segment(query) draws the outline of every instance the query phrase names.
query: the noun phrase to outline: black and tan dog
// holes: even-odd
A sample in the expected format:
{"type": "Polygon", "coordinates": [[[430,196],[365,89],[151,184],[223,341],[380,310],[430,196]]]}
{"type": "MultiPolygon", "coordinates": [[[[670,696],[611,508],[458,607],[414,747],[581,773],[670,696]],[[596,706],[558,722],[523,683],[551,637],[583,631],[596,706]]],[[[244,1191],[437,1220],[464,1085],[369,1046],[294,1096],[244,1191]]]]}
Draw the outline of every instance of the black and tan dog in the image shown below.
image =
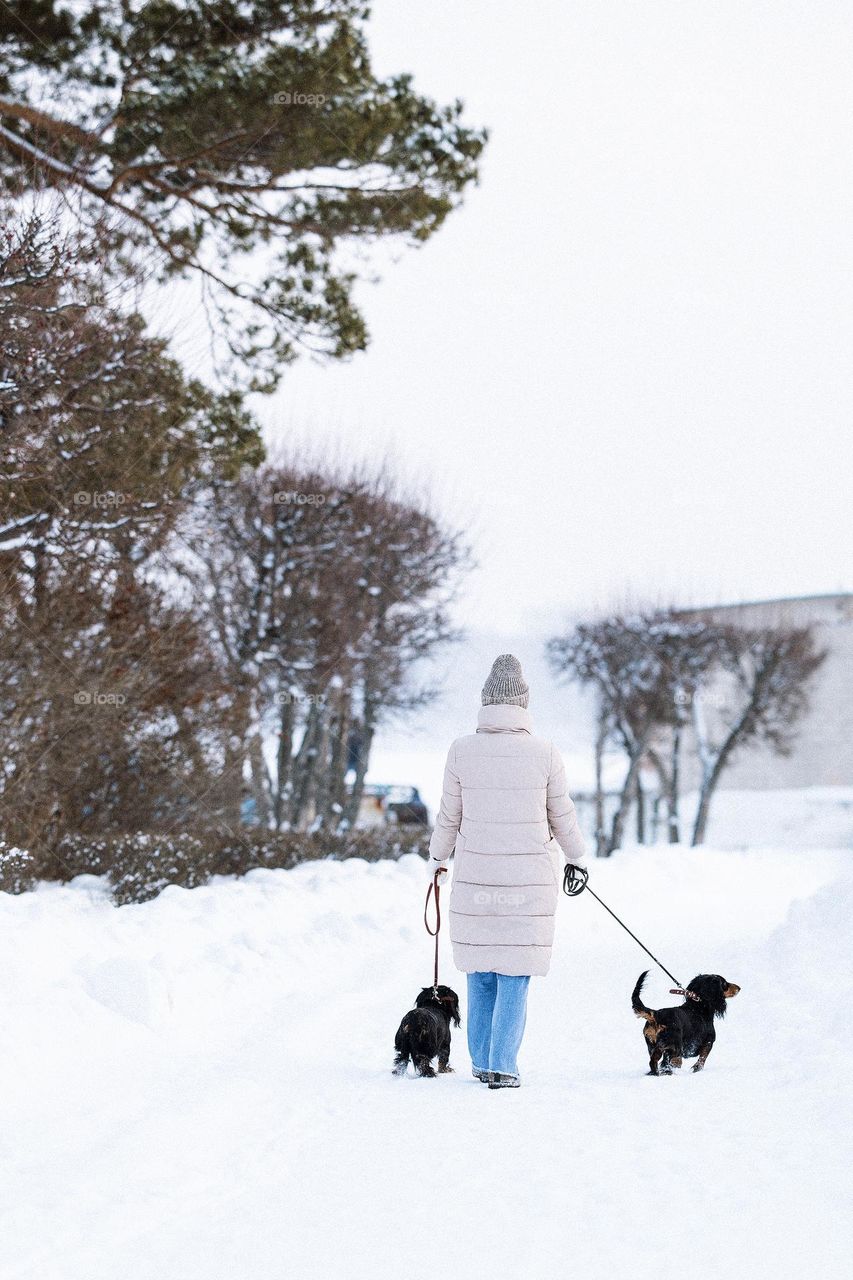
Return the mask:
{"type": "Polygon", "coordinates": [[[653,1010],[644,1005],[641,999],[641,989],[648,974],[647,970],[640,975],[632,994],[632,1006],[635,1014],[646,1022],[643,1032],[649,1053],[651,1075],[671,1074],[674,1067],[681,1067],[684,1057],[697,1057],[692,1069],[695,1073],[702,1069],[716,1039],[714,1020],[725,1016],[727,1000],[737,995],[741,988],[718,975],[697,975],[684,990],[685,1000],[680,1006],[653,1010]]]}
{"type": "Polygon", "coordinates": [[[404,1016],[395,1037],[395,1057],[393,1070],[396,1075],[404,1075],[410,1058],[418,1076],[433,1077],[437,1074],[431,1064],[433,1058],[438,1058],[438,1073],[452,1072],[449,1062],[451,1039],[451,1023],[457,1027],[461,1025],[458,995],[447,986],[440,985],[436,988],[425,986],[417,997],[414,1008],[404,1016]]]}

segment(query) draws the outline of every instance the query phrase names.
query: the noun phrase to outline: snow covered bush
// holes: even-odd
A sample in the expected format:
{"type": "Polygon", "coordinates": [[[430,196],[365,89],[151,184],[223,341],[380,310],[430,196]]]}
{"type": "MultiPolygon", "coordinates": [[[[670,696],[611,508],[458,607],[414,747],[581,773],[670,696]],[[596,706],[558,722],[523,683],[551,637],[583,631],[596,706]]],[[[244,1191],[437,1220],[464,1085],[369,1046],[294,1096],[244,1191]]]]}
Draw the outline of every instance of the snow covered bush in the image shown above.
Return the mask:
{"type": "Polygon", "coordinates": [[[35,861],[28,852],[8,844],[4,841],[0,841],[0,890],[12,893],[20,893],[32,888],[37,875],[35,861]]]}
{"type": "Polygon", "coordinates": [[[213,875],[241,875],[255,868],[290,868],[308,860],[357,858],[372,862],[413,852],[425,857],[429,833],[422,828],[379,827],[337,833],[290,832],[277,834],[254,830],[162,834],[141,832],[97,838],[76,834],[62,837],[49,869],[25,852],[0,846],[0,890],[12,893],[24,892],[39,878],[70,880],[83,874],[107,876],[117,904],[146,901],[157,896],[168,884],[191,888],[206,883],[213,875]]]}

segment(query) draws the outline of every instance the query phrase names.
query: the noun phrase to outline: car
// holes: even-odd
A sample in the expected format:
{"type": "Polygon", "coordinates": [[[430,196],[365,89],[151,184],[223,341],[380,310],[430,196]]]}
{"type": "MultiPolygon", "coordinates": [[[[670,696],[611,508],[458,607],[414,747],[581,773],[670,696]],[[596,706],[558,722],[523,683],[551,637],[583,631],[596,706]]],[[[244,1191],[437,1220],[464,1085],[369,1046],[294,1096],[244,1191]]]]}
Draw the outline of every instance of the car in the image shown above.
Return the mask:
{"type": "Polygon", "coordinates": [[[417,787],[397,784],[374,784],[365,784],[360,808],[358,825],[363,826],[380,825],[384,823],[425,826],[430,822],[427,808],[420,795],[417,787]]]}

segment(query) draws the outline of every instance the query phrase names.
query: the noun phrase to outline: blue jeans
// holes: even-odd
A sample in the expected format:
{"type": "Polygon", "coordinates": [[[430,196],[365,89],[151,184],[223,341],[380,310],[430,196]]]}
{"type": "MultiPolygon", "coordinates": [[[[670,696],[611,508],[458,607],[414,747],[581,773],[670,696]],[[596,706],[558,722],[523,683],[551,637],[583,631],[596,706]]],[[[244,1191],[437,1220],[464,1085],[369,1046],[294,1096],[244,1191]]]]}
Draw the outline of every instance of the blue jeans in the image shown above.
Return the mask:
{"type": "Polygon", "coordinates": [[[518,1076],[517,1056],[525,1028],[527,994],[530,980],[529,976],[512,976],[488,972],[474,972],[467,975],[468,990],[467,1031],[468,1044],[473,1066],[480,1070],[518,1076]]]}

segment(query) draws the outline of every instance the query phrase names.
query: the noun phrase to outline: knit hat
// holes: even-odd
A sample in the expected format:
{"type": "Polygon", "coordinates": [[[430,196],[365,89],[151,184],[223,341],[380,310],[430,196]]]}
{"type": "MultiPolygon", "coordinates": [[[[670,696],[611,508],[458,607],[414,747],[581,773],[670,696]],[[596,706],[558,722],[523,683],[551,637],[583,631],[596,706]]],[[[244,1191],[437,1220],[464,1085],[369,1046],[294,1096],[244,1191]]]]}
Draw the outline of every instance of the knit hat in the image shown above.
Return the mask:
{"type": "Polygon", "coordinates": [[[499,704],[508,704],[527,708],[529,700],[529,688],[524,678],[520,662],[513,654],[502,654],[496,658],[482,691],[481,699],[482,705],[499,704]]]}

